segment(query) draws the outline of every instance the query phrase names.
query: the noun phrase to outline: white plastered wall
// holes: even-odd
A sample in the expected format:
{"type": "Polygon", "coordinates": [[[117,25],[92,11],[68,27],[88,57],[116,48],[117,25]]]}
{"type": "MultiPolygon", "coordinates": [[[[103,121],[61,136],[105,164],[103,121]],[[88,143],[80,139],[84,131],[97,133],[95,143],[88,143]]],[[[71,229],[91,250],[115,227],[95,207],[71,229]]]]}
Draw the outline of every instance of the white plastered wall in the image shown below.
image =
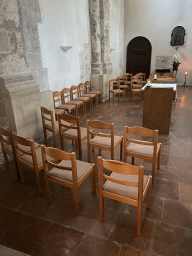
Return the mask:
{"type": "Polygon", "coordinates": [[[179,47],[178,51],[180,52],[181,56],[179,69],[177,74],[178,84],[183,84],[184,80],[184,73],[186,70],[189,74],[187,78],[187,83],[192,84],[192,25],[192,0],[147,0],[143,1],[137,0],[125,0],[125,43],[124,47],[125,51],[124,57],[124,72],[126,69],[126,63],[127,45],[134,37],[141,36],[145,37],[151,42],[152,46],[151,72],[155,72],[155,66],[156,56],[173,56],[176,52],[175,47],[170,45],[171,37],[172,30],[177,26],[183,26],[186,32],[184,45],[179,47]]]}
{"type": "Polygon", "coordinates": [[[124,0],[110,0],[110,48],[115,50],[111,50],[110,60],[112,64],[113,68],[113,71],[112,78],[116,78],[118,76],[123,75],[124,69],[123,65],[124,57],[124,6],[124,0]]]}
{"type": "MultiPolygon", "coordinates": [[[[79,54],[84,50],[84,46],[90,42],[88,0],[40,0],[41,13],[42,17],[42,24],[39,24],[39,33],[43,65],[43,66],[48,69],[49,83],[50,89],[54,91],[57,90],[61,90],[66,87],[68,88],[73,85],[77,85],[81,82],[80,79],[80,61],[79,54]],[[66,52],[62,51],[60,46],[74,46],[66,52]]],[[[90,59],[90,55],[86,57],[90,59]]]]}

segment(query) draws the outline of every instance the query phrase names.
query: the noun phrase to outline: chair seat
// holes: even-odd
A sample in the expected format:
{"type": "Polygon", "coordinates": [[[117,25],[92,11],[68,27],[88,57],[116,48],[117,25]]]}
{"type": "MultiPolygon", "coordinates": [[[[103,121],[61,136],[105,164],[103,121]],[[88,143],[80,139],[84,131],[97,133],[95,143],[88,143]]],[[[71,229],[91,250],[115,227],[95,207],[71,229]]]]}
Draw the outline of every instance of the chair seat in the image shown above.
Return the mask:
{"type": "Polygon", "coordinates": [[[90,99],[90,97],[86,96],[88,97],[79,97],[74,100],[85,101],[89,101],[90,99]]]}
{"type": "MultiPolygon", "coordinates": [[[[72,171],[57,169],[59,168],[53,168],[52,170],[48,172],[48,175],[54,177],[70,182],[73,182],[72,177],[72,171]]],[[[78,180],[93,166],[89,163],[78,160],[76,160],[77,168],[77,180],[78,180]]],[[[71,161],[64,160],[59,163],[60,166],[71,167],[71,161]]]]}
{"type": "Polygon", "coordinates": [[[91,91],[89,92],[87,93],[89,94],[101,94],[101,91],[91,91]]]}
{"type": "MultiPolygon", "coordinates": [[[[90,140],[90,143],[98,144],[99,145],[111,147],[111,138],[105,137],[95,136],[94,138],[90,140]]],[[[122,138],[123,137],[119,136],[114,135],[114,145],[122,139],[122,138]]]]}
{"type": "Polygon", "coordinates": [[[84,102],[81,101],[74,100],[66,102],[66,104],[79,105],[80,105],[84,102]]]}
{"type": "Polygon", "coordinates": [[[56,109],[69,109],[70,110],[74,108],[74,105],[71,105],[68,104],[64,105],[60,105],[57,107],[54,108],[56,109]]]}
{"type": "MultiPolygon", "coordinates": [[[[52,129],[51,121],[46,121],[46,126],[48,129],[52,129]]],[[[58,121],[53,122],[55,123],[55,130],[59,130],[59,125],[58,121]]],[[[67,122],[62,120],[61,123],[65,125],[71,126],[71,124],[67,122]]]]}
{"type": "Polygon", "coordinates": [[[93,98],[97,96],[97,94],[93,94],[89,93],[91,94],[88,93],[83,95],[83,96],[87,97],[85,96],[93,98]]]}
{"type": "Polygon", "coordinates": [[[121,85],[118,87],[123,88],[129,88],[129,86],[127,85],[121,85]]]}
{"type": "MultiPolygon", "coordinates": [[[[153,156],[153,154],[154,146],[150,145],[145,145],[133,143],[130,143],[127,148],[127,150],[128,152],[137,153],[145,155],[153,156]]],[[[160,146],[159,142],[157,145],[157,152],[160,146]]]]}
{"type": "MultiPolygon", "coordinates": [[[[117,194],[122,196],[132,198],[130,199],[138,200],[138,187],[128,186],[115,183],[108,180],[107,180],[104,185],[103,187],[104,191],[110,192],[114,194],[117,194]]],[[[138,175],[131,175],[121,174],[113,172],[110,176],[111,178],[123,181],[130,182],[134,182],[138,183],[138,175]]],[[[143,192],[147,184],[148,178],[149,177],[144,175],[143,180],[143,192]]]]}
{"type": "MultiPolygon", "coordinates": [[[[75,138],[79,137],[77,135],[77,129],[70,129],[66,131],[62,134],[67,135],[73,137],[77,137],[75,138]]],[[[80,126],[81,133],[81,137],[85,137],[83,136],[87,135],[87,128],[81,127],[80,126]]]]}
{"type": "MultiPolygon", "coordinates": [[[[36,149],[37,165],[40,166],[43,164],[42,160],[41,147],[39,147],[37,148],[36,149]]],[[[20,159],[26,162],[31,165],[33,165],[33,163],[32,156],[30,155],[24,154],[20,159]]],[[[50,160],[51,159],[48,155],[47,158],[47,160],[50,160]]]]}
{"type": "Polygon", "coordinates": [[[113,89],[115,90],[111,90],[110,92],[119,93],[124,93],[124,91],[119,89],[113,89]]]}

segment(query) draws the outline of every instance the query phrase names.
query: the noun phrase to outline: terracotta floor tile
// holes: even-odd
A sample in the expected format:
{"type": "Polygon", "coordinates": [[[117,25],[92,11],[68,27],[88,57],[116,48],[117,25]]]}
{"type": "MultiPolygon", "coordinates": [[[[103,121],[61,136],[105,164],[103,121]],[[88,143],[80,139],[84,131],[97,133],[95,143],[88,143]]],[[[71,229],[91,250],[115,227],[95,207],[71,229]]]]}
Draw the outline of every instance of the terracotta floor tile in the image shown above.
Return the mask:
{"type": "Polygon", "coordinates": [[[191,255],[192,253],[192,230],[189,230],[163,223],[157,222],[156,224],[154,238],[152,249],[155,253],[166,256],[171,256],[176,255],[180,256],[191,255]]]}
{"type": "Polygon", "coordinates": [[[187,184],[181,183],[180,184],[180,201],[183,202],[189,203],[192,204],[192,186],[187,184]]]}
{"type": "Polygon", "coordinates": [[[167,200],[167,198],[164,202],[164,207],[162,221],[167,223],[177,225],[177,226],[187,228],[192,229],[192,209],[191,204],[184,203],[177,201],[167,200]]]}
{"type": "Polygon", "coordinates": [[[9,189],[4,192],[0,197],[0,204],[7,207],[15,209],[13,208],[15,208],[19,206],[34,190],[33,188],[23,184],[19,184],[20,183],[16,184],[12,184],[9,188],[9,189]]]}
{"type": "Polygon", "coordinates": [[[6,208],[2,206],[0,206],[0,236],[14,223],[20,216],[22,214],[14,210],[6,208]]]}
{"type": "Polygon", "coordinates": [[[32,256],[34,255],[43,256],[51,256],[55,255],[60,256],[67,256],[74,255],[74,254],[82,239],[84,235],[84,233],[62,226],[56,224],[52,224],[50,227],[36,244],[33,249],[31,253],[32,256]]]}
{"type": "Polygon", "coordinates": [[[0,245],[0,255],[9,256],[29,256],[29,255],[22,253],[6,247],[0,245]]]}
{"type": "Polygon", "coordinates": [[[9,228],[0,238],[0,244],[13,249],[29,254],[31,250],[34,245],[44,233],[47,230],[51,223],[47,221],[34,217],[28,215],[22,214],[17,220],[17,221],[12,224],[9,228]]]}
{"type": "Polygon", "coordinates": [[[174,181],[158,179],[156,179],[152,187],[152,192],[151,190],[152,195],[175,200],[179,200],[179,183],[174,181]]]}
{"type": "Polygon", "coordinates": [[[112,231],[109,240],[117,242],[121,244],[125,244],[134,247],[143,251],[148,251],[150,246],[150,242],[152,234],[153,226],[153,221],[142,218],[141,236],[137,236],[136,231],[136,216],[128,214],[123,213],[119,213],[119,215],[115,223],[114,229],[112,231]]]}
{"type": "Polygon", "coordinates": [[[86,234],[77,250],[77,251],[75,254],[75,256],[83,256],[104,256],[108,255],[113,256],[118,256],[120,248],[119,246],[112,242],[105,240],[101,238],[96,237],[89,235],[86,234]]]}
{"type": "Polygon", "coordinates": [[[130,247],[122,245],[120,251],[119,256],[152,256],[157,254],[147,253],[149,252],[143,252],[140,250],[134,249],[130,247]]]}

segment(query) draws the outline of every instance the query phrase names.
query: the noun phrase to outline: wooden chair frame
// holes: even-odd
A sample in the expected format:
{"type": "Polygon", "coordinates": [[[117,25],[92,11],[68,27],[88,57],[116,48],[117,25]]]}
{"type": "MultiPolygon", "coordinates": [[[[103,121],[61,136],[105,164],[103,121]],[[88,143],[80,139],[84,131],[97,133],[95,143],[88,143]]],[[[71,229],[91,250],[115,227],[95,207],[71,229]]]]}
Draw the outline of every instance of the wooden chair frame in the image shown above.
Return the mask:
{"type": "Polygon", "coordinates": [[[140,94],[140,92],[143,86],[142,83],[142,79],[138,78],[136,79],[132,79],[131,82],[131,87],[130,100],[132,100],[132,99],[135,95],[136,94],[140,94]]]}
{"type": "Polygon", "coordinates": [[[127,76],[125,75],[123,75],[116,78],[119,80],[119,89],[121,89],[127,91],[129,90],[129,86],[127,84],[127,76]]]}
{"type": "Polygon", "coordinates": [[[115,145],[114,140],[114,124],[108,124],[102,121],[96,120],[92,120],[94,121],[87,120],[87,146],[88,162],[91,162],[91,148],[98,148],[99,150],[99,155],[101,155],[101,150],[111,151],[111,158],[113,161],[114,157],[114,150],[120,143],[120,158],[122,161],[122,154],[123,142],[123,138],[122,136],[118,136],[120,137],[120,140],[117,141],[115,145]],[[95,136],[99,136],[105,138],[111,138],[111,146],[100,145],[90,141],[90,135],[93,139],[95,136]],[[110,130],[110,134],[105,133],[101,132],[96,132],[92,129],[110,130]]]}
{"type": "MultiPolygon", "coordinates": [[[[72,88],[72,87],[70,88],[65,88],[62,90],[63,100],[64,104],[71,105],[76,106],[76,109],[78,109],[82,108],[82,114],[86,113],[85,112],[85,105],[83,101],[79,101],[78,99],[78,101],[73,99],[72,88]]],[[[78,88],[77,89],[78,91],[78,88]]]]}
{"type": "Polygon", "coordinates": [[[85,105],[86,103],[88,104],[89,102],[89,109],[90,111],[93,107],[93,98],[94,98],[96,94],[95,95],[93,94],[94,95],[88,94],[86,92],[86,87],[85,83],[80,83],[78,87],[79,89],[79,99],[81,98],[85,99],[85,105]]]}
{"type": "Polygon", "coordinates": [[[7,155],[8,155],[12,158],[13,158],[15,165],[16,170],[18,179],[20,182],[20,178],[17,164],[16,159],[15,149],[14,146],[12,134],[12,131],[8,131],[8,130],[2,127],[0,127],[0,139],[2,150],[2,151],[4,158],[6,170],[9,171],[9,163],[7,155]],[[8,149],[10,148],[11,150],[8,149]]]}
{"type": "Polygon", "coordinates": [[[89,94],[97,94],[98,97],[97,96],[97,105],[98,103],[98,98],[100,96],[100,100],[101,104],[103,101],[102,92],[100,91],[92,91],[92,86],[90,81],[87,81],[85,82],[86,86],[86,93],[89,94]]]}
{"type": "Polygon", "coordinates": [[[43,161],[41,165],[38,165],[37,160],[36,149],[40,147],[39,143],[38,145],[37,143],[35,147],[35,143],[34,140],[27,139],[19,136],[17,135],[13,132],[13,139],[15,150],[17,163],[19,171],[21,182],[24,183],[24,177],[21,165],[22,164],[33,170],[35,172],[36,184],[38,193],[41,195],[41,188],[40,184],[39,171],[43,169],[43,161]],[[32,159],[33,165],[27,162],[20,158],[25,155],[28,155],[32,157],[32,159]]]}
{"type": "MultiPolygon", "coordinates": [[[[76,104],[72,104],[70,105],[65,103],[65,98],[63,98],[63,92],[55,91],[53,93],[53,98],[54,106],[55,110],[62,110],[67,111],[68,115],[70,111],[74,111],[75,112],[75,116],[77,116],[77,108],[76,104]],[[58,104],[60,105],[56,106],[58,102],[58,104]]],[[[58,112],[56,115],[56,120],[57,118],[57,116],[58,112]]]]}
{"type": "Polygon", "coordinates": [[[119,86],[119,80],[117,79],[111,79],[113,80],[109,80],[109,103],[110,101],[110,94],[113,93],[113,105],[115,101],[115,95],[117,94],[120,101],[120,94],[124,95],[123,96],[122,101],[123,103],[125,99],[125,91],[120,89],[119,86]],[[114,87],[116,87],[119,89],[114,89],[114,87]],[[112,90],[111,88],[112,86],[112,90]]]}
{"type": "Polygon", "coordinates": [[[52,200],[51,195],[49,181],[51,181],[70,188],[73,190],[74,207],[77,215],[79,214],[79,203],[78,186],[85,180],[88,175],[92,173],[92,194],[95,195],[96,193],[96,179],[95,164],[91,164],[90,168],[87,171],[78,181],[77,176],[77,170],[76,155],[73,151],[73,153],[68,153],[58,149],[52,148],[46,148],[45,146],[41,146],[43,160],[44,172],[47,195],[48,201],[50,204],[52,200]],[[51,166],[60,169],[61,171],[64,170],[71,171],[72,173],[72,180],[73,182],[66,181],[49,175],[49,168],[47,168],[51,166]],[[68,160],[71,161],[71,166],[73,167],[67,167],[56,164],[53,163],[47,160],[47,156],[56,159],[60,161],[64,160],[68,160]]]}
{"type": "Polygon", "coordinates": [[[161,143],[158,143],[158,130],[151,130],[147,128],[141,127],[129,127],[125,126],[124,129],[124,162],[127,162],[127,156],[133,157],[132,158],[132,164],[134,164],[134,158],[138,158],[148,160],[152,162],[152,181],[154,182],[155,171],[156,161],[156,157],[157,159],[157,168],[159,171],[160,165],[161,145],[161,143]],[[132,143],[138,144],[145,145],[153,146],[154,147],[152,156],[145,154],[138,153],[134,152],[127,151],[127,142],[132,143]],[[139,136],[149,137],[153,138],[153,141],[152,142],[148,141],[132,139],[129,139],[127,135],[129,134],[139,136]]]}
{"type": "Polygon", "coordinates": [[[137,207],[137,235],[141,235],[141,231],[142,209],[142,202],[145,196],[147,195],[147,209],[149,209],[150,205],[150,197],[152,178],[150,175],[148,178],[147,183],[143,191],[143,183],[144,177],[143,166],[137,167],[132,166],[128,164],[122,162],[111,160],[105,160],[100,157],[98,157],[98,179],[99,193],[100,215],[100,221],[104,223],[104,197],[105,197],[125,203],[133,205],[137,207]],[[105,185],[103,181],[104,179],[108,181],[116,183],[121,185],[126,186],[138,187],[138,198],[137,200],[114,193],[109,192],[104,190],[104,185],[105,185]],[[137,175],[138,177],[138,182],[132,182],[124,181],[117,179],[115,179],[103,173],[103,167],[113,172],[126,175],[137,175]]]}
{"type": "Polygon", "coordinates": [[[79,155],[79,159],[82,160],[82,148],[81,141],[87,138],[87,134],[83,136],[81,136],[81,130],[80,126],[79,117],[75,117],[68,114],[61,114],[63,115],[59,115],[59,125],[60,139],[61,149],[64,150],[64,139],[66,139],[74,141],[77,143],[78,143],[79,155]],[[63,132],[63,129],[73,129],[77,130],[77,137],[72,136],[68,135],[63,132]],[[71,123],[71,126],[65,124],[64,125],[62,121],[67,121],[65,122],[71,123]]]}
{"type": "Polygon", "coordinates": [[[84,113],[86,113],[86,105],[89,104],[89,110],[91,110],[91,103],[92,105],[91,100],[92,100],[90,96],[84,97],[86,96],[81,95],[81,94],[83,90],[82,91],[82,88],[80,92],[80,88],[79,84],[78,86],[73,85],[71,88],[72,100],[82,101],[84,104],[84,113]]]}
{"type": "Polygon", "coordinates": [[[80,83],[79,86],[80,90],[80,95],[82,95],[81,92],[82,94],[83,92],[83,96],[87,97],[91,97],[92,100],[91,101],[92,106],[91,106],[93,109],[93,100],[95,97],[95,104],[97,107],[98,103],[98,94],[96,93],[87,93],[87,87],[86,83],[80,83]]]}
{"type": "Polygon", "coordinates": [[[43,127],[44,139],[46,145],[47,143],[47,136],[46,132],[47,130],[53,133],[53,139],[54,147],[57,147],[56,138],[56,133],[60,132],[59,131],[59,127],[57,130],[55,127],[55,122],[53,114],[53,111],[51,111],[41,106],[41,114],[43,127]],[[51,126],[51,127],[46,124],[46,120],[48,122],[50,122],[51,126]]]}

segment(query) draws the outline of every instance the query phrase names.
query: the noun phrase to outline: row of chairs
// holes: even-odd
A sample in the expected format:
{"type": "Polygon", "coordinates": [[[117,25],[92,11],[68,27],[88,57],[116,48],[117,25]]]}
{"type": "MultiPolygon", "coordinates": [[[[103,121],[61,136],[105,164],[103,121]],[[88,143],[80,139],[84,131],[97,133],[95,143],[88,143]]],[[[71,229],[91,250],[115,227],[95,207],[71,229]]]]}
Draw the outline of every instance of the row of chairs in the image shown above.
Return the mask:
{"type": "MultiPolygon", "coordinates": [[[[115,159],[114,158],[114,152],[116,147],[120,144],[120,161],[123,158],[124,162],[127,162],[127,156],[132,157],[132,164],[134,164],[134,157],[148,160],[152,162],[152,176],[154,181],[156,158],[157,160],[157,168],[158,170],[160,165],[161,143],[158,143],[158,130],[150,130],[146,128],[142,127],[129,127],[125,126],[124,131],[124,136],[118,136],[114,134],[114,124],[109,124],[102,121],[96,120],[91,121],[87,119],[87,128],[80,127],[79,117],[77,117],[67,114],[62,114],[58,116],[58,121],[54,122],[53,119],[53,112],[41,107],[41,112],[51,116],[46,119],[50,121],[49,128],[52,127],[54,145],[56,148],[56,142],[55,137],[56,131],[60,133],[60,139],[61,149],[64,150],[65,146],[65,139],[74,141],[78,144],[79,158],[82,161],[82,141],[87,138],[87,146],[88,162],[91,162],[91,149],[98,148],[100,156],[102,150],[106,150],[111,152],[111,160],[115,159]],[[128,135],[137,136],[151,137],[152,141],[145,141],[128,138],[128,135]],[[57,123],[57,130],[54,130],[55,123],[57,123]],[[124,150],[123,149],[123,140],[124,142],[124,150]],[[124,158],[122,156],[124,151],[124,158]],[[127,147],[127,142],[129,144],[127,147]]],[[[43,128],[46,133],[47,126],[45,123],[44,114],[42,114],[43,128]]],[[[45,136],[45,143],[47,142],[45,136]]]]}
{"type": "Polygon", "coordinates": [[[122,76],[120,76],[115,79],[111,79],[109,82],[109,102],[111,93],[113,94],[113,105],[115,100],[115,95],[119,95],[118,96],[120,100],[120,95],[123,95],[122,100],[124,103],[125,97],[125,92],[129,90],[130,92],[130,99],[132,99],[135,95],[140,93],[141,90],[146,83],[146,74],[144,73],[139,73],[134,76],[133,77],[131,73],[127,73],[122,76]]]}
{"type": "MultiPolygon", "coordinates": [[[[93,164],[76,160],[76,153],[68,153],[56,148],[48,148],[42,145],[41,146],[32,140],[24,138],[6,130],[0,126],[0,138],[4,156],[8,151],[13,153],[13,157],[16,161],[22,183],[24,179],[21,165],[25,165],[34,171],[36,176],[37,191],[41,194],[41,190],[39,176],[39,171],[44,169],[44,173],[46,188],[46,192],[49,204],[51,201],[51,195],[49,181],[63,185],[73,189],[74,206],[76,214],[79,214],[79,204],[78,187],[86,178],[90,174],[92,174],[92,192],[94,196],[96,193],[96,181],[95,164],[93,164]]],[[[145,176],[143,172],[143,167],[133,166],[122,162],[111,160],[105,160],[98,156],[98,181],[99,193],[100,215],[100,221],[104,222],[104,197],[106,197],[136,206],[138,210],[137,221],[137,234],[141,235],[142,202],[147,194],[147,208],[149,208],[150,200],[150,193],[152,180],[152,176],[145,176]],[[109,175],[103,174],[103,167],[113,172],[109,175]],[[102,183],[105,178],[106,182],[102,183]]]]}
{"type": "Polygon", "coordinates": [[[65,112],[70,113],[74,112],[74,115],[77,116],[77,112],[78,110],[82,110],[82,114],[86,114],[87,105],[89,105],[89,110],[93,108],[93,101],[95,98],[95,105],[99,104],[98,103],[98,98],[100,98],[100,102],[102,102],[102,92],[100,91],[92,91],[91,83],[92,82],[88,81],[84,83],[80,83],[78,86],[74,85],[70,88],[65,88],[61,91],[54,91],[53,94],[53,99],[56,116],[57,115],[65,112]]]}

